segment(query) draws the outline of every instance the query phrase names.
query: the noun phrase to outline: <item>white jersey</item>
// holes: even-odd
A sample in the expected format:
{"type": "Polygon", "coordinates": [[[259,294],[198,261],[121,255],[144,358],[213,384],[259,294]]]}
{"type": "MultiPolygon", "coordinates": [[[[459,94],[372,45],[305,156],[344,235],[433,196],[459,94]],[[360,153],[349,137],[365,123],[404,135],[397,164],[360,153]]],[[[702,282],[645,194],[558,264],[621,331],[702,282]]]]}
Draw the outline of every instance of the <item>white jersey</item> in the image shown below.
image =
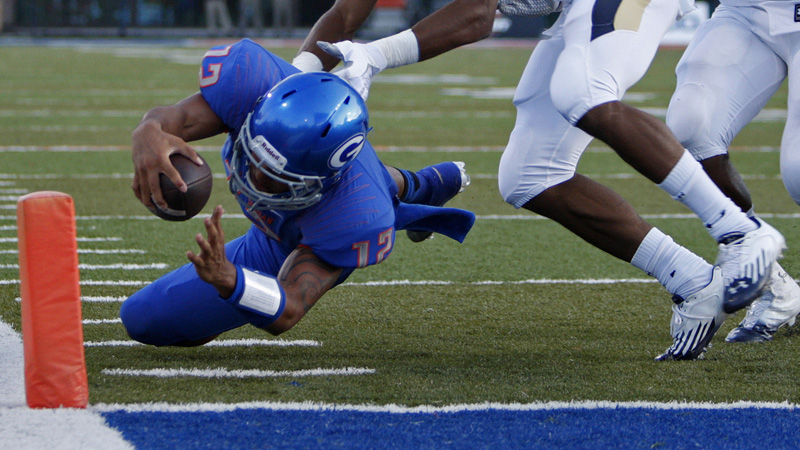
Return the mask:
{"type": "Polygon", "coordinates": [[[791,0],[720,0],[720,4],[734,6],[750,6],[759,5],[767,3],[795,3],[791,0]]]}
{"type": "Polygon", "coordinates": [[[725,6],[732,6],[745,7],[756,6],[764,10],[767,13],[769,25],[763,30],[769,30],[769,34],[774,36],[784,34],[800,31],[800,4],[794,1],[786,0],[721,0],[721,4],[725,6]]]}

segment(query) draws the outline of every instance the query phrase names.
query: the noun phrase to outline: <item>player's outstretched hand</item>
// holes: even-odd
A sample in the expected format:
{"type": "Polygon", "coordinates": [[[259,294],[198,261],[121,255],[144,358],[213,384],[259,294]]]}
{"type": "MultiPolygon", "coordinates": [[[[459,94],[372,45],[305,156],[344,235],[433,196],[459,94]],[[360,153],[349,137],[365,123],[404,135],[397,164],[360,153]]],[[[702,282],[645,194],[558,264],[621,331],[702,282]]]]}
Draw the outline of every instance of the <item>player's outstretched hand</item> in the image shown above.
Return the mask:
{"type": "Polygon", "coordinates": [[[134,166],[134,176],[132,187],[134,194],[144,206],[153,211],[156,202],[163,210],[168,207],[163,197],[160,186],[160,174],[164,173],[182,192],[186,192],[187,188],[186,184],[170,161],[170,154],[179,153],[198,163],[200,159],[194,148],[178,137],[162,131],[160,127],[153,124],[142,122],[133,133],[132,154],[134,166]]]}
{"type": "Polygon", "coordinates": [[[366,100],[368,96],[372,78],[387,67],[387,60],[378,47],[369,43],[364,44],[347,41],[343,41],[332,44],[318,40],[317,45],[325,52],[340,59],[344,62],[344,68],[332,72],[345,80],[366,100]]]}
{"type": "Polygon", "coordinates": [[[225,239],[220,220],[224,212],[222,205],[217,205],[212,215],[204,219],[204,223],[208,237],[207,239],[199,232],[195,238],[201,252],[197,254],[188,250],[186,256],[193,264],[200,278],[212,285],[217,289],[223,299],[231,296],[235,290],[237,279],[237,269],[228,259],[225,253],[225,239]]]}

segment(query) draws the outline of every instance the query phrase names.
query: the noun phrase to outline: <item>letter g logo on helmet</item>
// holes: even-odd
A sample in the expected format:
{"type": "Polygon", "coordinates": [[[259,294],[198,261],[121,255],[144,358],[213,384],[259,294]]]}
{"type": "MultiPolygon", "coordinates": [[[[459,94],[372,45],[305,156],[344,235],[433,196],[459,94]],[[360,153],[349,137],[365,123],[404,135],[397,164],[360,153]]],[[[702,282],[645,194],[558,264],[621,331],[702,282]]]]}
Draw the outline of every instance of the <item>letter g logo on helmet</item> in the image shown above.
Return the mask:
{"type": "Polygon", "coordinates": [[[341,168],[351,161],[355,159],[363,147],[365,140],[365,136],[362,132],[351,137],[337,148],[330,156],[328,162],[328,166],[332,169],[337,170],[341,168]]]}

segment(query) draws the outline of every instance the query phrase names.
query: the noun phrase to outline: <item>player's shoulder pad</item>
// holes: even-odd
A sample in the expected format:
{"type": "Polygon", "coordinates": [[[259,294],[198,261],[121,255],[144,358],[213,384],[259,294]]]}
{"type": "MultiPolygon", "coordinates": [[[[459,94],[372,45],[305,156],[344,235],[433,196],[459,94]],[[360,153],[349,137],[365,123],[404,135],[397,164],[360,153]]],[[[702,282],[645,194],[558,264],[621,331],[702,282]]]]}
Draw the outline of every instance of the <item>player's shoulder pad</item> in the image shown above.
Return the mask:
{"type": "Polygon", "coordinates": [[[276,84],[289,75],[298,71],[292,65],[249,39],[244,39],[233,44],[214,47],[207,51],[202,61],[199,77],[200,92],[212,109],[223,121],[229,129],[236,130],[240,128],[247,114],[260,97],[276,84]]]}
{"type": "Polygon", "coordinates": [[[233,44],[213,47],[206,52],[203,57],[199,73],[199,86],[202,88],[210,87],[219,83],[224,84],[226,76],[235,71],[223,69],[231,69],[238,66],[242,63],[246,65],[245,69],[257,71],[261,69],[266,73],[267,58],[262,57],[267,52],[265,49],[249,39],[243,39],[233,44]],[[249,67],[254,65],[263,67],[249,67]]]}

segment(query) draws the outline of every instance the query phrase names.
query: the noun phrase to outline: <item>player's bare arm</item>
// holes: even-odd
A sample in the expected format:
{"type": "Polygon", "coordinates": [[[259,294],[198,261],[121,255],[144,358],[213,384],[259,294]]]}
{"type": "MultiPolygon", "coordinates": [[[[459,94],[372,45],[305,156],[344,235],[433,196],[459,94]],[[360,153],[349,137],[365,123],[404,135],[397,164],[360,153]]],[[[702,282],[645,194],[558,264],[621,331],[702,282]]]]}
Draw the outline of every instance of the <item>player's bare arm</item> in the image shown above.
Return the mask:
{"type": "Polygon", "coordinates": [[[332,288],[342,272],[342,268],[329,265],[317,257],[310,248],[301,245],[291,253],[284,263],[277,277],[286,295],[286,304],[282,316],[268,327],[268,332],[277,335],[293,327],[316,303],[326,292],[332,288]]]}
{"type": "MultiPolygon", "coordinates": [[[[292,328],[334,284],[341,274],[342,269],[328,264],[319,259],[310,248],[301,245],[291,253],[284,263],[277,278],[285,294],[285,306],[282,314],[266,329],[271,333],[277,335],[292,328]]],[[[204,219],[207,238],[198,233],[195,238],[200,250],[199,254],[188,250],[187,257],[193,264],[200,278],[215,287],[222,298],[228,298],[234,293],[237,283],[237,269],[225,256],[225,239],[220,220],[225,210],[218,204],[211,217],[204,219]]]]}
{"type": "Polygon", "coordinates": [[[357,30],[366,21],[375,5],[377,0],[336,0],[335,4],[314,24],[299,51],[313,53],[322,63],[322,70],[329,71],[341,61],[323,51],[316,45],[317,41],[335,42],[353,39],[357,30]]]}
{"type": "MultiPolygon", "coordinates": [[[[411,29],[416,36],[419,46],[419,61],[432,58],[455,48],[487,38],[491,34],[497,7],[497,0],[454,0],[414,25],[411,29]]],[[[330,70],[340,61],[322,51],[316,46],[317,41],[336,42],[353,39],[356,31],[368,17],[375,5],[376,0],[337,0],[333,7],[317,21],[299,51],[314,53],[322,62],[324,70],[330,70]]]]}
{"type": "MultiPolygon", "coordinates": [[[[497,0],[455,0],[419,22],[410,29],[369,43],[355,43],[349,40],[341,40],[341,36],[345,34],[339,27],[344,26],[332,19],[321,25],[318,33],[314,34],[307,39],[307,46],[312,38],[318,40],[317,45],[326,53],[344,61],[344,67],[335,73],[352,85],[363,98],[367,100],[372,78],[385,69],[403,66],[431,58],[456,48],[488,37],[491,33],[497,6],[497,0]]],[[[320,59],[316,51],[312,55],[310,47],[308,51],[301,52],[293,61],[294,65],[303,71],[312,71],[333,68],[329,58],[320,59]]],[[[366,4],[353,1],[345,4],[353,8],[359,7],[366,8],[366,4]]]]}
{"type": "Polygon", "coordinates": [[[180,153],[198,163],[202,164],[195,150],[187,142],[213,136],[226,130],[221,120],[214,113],[201,95],[197,93],[173,105],[156,107],[146,113],[132,134],[132,156],[134,164],[134,176],[132,187],[134,194],[148,209],[154,209],[153,200],[163,208],[167,206],[160,191],[159,174],[164,172],[182,191],[186,187],[178,172],[170,163],[169,154],[180,153]]]}
{"type": "Polygon", "coordinates": [[[423,61],[464,45],[476,42],[489,37],[492,30],[497,8],[497,0],[455,0],[423,19],[411,28],[417,38],[419,46],[419,60],[423,61]]]}

